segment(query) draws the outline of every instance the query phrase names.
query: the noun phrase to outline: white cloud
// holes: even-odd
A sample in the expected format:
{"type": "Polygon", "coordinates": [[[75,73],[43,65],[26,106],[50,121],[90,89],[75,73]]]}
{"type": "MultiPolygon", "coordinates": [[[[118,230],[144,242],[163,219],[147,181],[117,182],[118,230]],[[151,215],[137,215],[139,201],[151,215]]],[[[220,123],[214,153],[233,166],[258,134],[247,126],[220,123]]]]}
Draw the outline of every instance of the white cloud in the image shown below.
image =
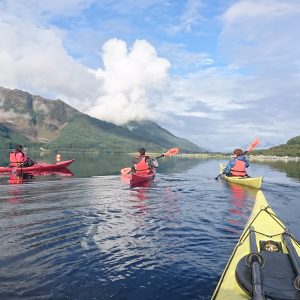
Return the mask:
{"type": "Polygon", "coordinates": [[[289,73],[300,67],[292,62],[299,61],[299,53],[300,49],[298,41],[300,37],[299,31],[300,21],[300,6],[297,1],[291,0],[282,1],[276,0],[271,0],[253,1],[245,0],[237,2],[226,11],[223,16],[224,25],[220,38],[220,46],[223,51],[237,66],[250,68],[256,72],[273,74],[273,76],[279,75],[283,73],[289,73]]]}
{"type": "Polygon", "coordinates": [[[91,105],[91,109],[87,112],[92,115],[101,119],[113,122],[117,124],[121,124],[132,119],[154,118],[155,112],[150,108],[156,99],[155,94],[161,92],[168,77],[169,62],[165,59],[158,57],[154,48],[147,42],[143,40],[138,40],[134,42],[131,50],[128,50],[126,43],[123,40],[113,39],[106,42],[103,47],[102,58],[105,67],[96,71],[97,77],[104,81],[103,91],[103,95],[97,98],[95,102],[91,105]]]}
{"type": "Polygon", "coordinates": [[[215,14],[223,9],[224,1],[216,10],[209,1],[163,2],[156,0],[141,1],[133,0],[120,1],[72,0],[63,1],[53,0],[9,0],[0,2],[0,86],[20,89],[49,98],[59,98],[78,109],[99,118],[120,124],[131,119],[152,118],[177,135],[189,138],[201,145],[204,139],[214,148],[220,150],[226,146],[230,147],[242,140],[241,144],[248,144],[249,135],[259,133],[271,142],[284,142],[289,138],[299,134],[299,85],[300,69],[299,48],[300,6],[295,0],[230,1],[221,18],[217,19],[215,14]],[[173,36],[166,35],[166,31],[174,21],[173,36]],[[93,71],[82,62],[89,62],[93,66],[98,59],[93,71]],[[240,124],[234,136],[229,138],[236,124],[240,124]],[[213,23],[219,20],[218,27],[213,23]],[[100,58],[99,51],[103,45],[100,58]]]}
{"type": "Polygon", "coordinates": [[[54,31],[48,29],[36,27],[35,25],[27,22],[11,24],[0,20],[0,34],[1,38],[0,51],[0,65],[1,69],[0,76],[0,85],[6,87],[23,89],[32,93],[37,93],[41,95],[60,97],[68,102],[78,106],[78,104],[96,95],[101,84],[91,71],[76,61],[67,53],[62,44],[60,37],[56,35],[54,31]]]}
{"type": "Polygon", "coordinates": [[[193,27],[199,24],[203,18],[202,17],[200,13],[200,8],[202,8],[203,4],[201,0],[188,0],[185,5],[184,9],[182,13],[179,17],[176,25],[171,25],[173,26],[168,27],[167,31],[170,33],[175,34],[179,32],[188,32],[192,31],[193,27]]]}
{"type": "Polygon", "coordinates": [[[275,18],[279,18],[294,15],[300,13],[300,7],[298,1],[290,0],[284,0],[286,1],[278,0],[262,0],[258,1],[248,0],[242,0],[235,3],[224,13],[223,17],[225,21],[229,26],[237,22],[242,21],[243,24],[246,20],[244,19],[250,19],[261,18],[272,20],[275,18]]]}

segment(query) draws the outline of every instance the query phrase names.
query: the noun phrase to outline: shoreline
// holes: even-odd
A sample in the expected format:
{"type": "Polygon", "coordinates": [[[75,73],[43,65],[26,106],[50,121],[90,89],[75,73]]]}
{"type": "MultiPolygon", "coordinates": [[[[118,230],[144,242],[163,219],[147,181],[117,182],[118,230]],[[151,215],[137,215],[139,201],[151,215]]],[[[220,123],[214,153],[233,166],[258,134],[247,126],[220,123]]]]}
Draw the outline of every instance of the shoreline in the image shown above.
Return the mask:
{"type": "MultiPolygon", "coordinates": [[[[273,161],[277,160],[284,161],[299,161],[300,157],[283,156],[265,155],[247,155],[248,159],[252,161],[273,161]]],[[[189,158],[199,158],[204,159],[208,158],[223,159],[228,159],[232,158],[232,155],[220,154],[197,153],[191,154],[184,154],[186,153],[180,154],[181,153],[177,154],[178,157],[189,158]]]]}

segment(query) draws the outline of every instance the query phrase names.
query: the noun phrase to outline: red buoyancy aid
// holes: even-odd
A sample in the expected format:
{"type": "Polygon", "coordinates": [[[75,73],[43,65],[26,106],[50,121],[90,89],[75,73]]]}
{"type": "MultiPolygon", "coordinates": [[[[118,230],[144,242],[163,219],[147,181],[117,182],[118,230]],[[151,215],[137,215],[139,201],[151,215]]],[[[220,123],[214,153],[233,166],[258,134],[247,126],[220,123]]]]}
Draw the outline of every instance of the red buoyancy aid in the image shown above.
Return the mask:
{"type": "Polygon", "coordinates": [[[20,165],[24,160],[25,155],[23,153],[19,152],[20,153],[22,154],[22,159],[18,159],[17,154],[18,152],[14,151],[10,152],[10,167],[16,167],[20,165]]]}
{"type": "Polygon", "coordinates": [[[10,151],[10,167],[14,167],[18,166],[18,163],[16,155],[16,151],[12,151],[11,153],[10,151]]]}
{"type": "Polygon", "coordinates": [[[149,157],[146,156],[142,158],[141,161],[135,164],[135,173],[138,174],[149,174],[151,173],[151,169],[150,166],[146,163],[146,159],[149,157]]]}
{"type": "Polygon", "coordinates": [[[244,161],[236,159],[235,161],[235,165],[234,166],[231,170],[231,175],[234,176],[239,176],[243,177],[247,175],[246,170],[246,166],[244,161]]]}

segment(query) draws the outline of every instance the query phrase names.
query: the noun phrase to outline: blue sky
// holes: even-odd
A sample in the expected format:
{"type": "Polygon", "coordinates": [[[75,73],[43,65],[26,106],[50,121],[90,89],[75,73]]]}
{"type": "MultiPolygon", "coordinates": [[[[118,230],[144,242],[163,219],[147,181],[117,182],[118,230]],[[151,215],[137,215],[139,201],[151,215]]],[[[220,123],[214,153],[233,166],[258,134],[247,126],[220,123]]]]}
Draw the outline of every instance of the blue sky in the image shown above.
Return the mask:
{"type": "Polygon", "coordinates": [[[300,93],[300,23],[300,0],[192,0],[188,1],[130,0],[117,1],[113,0],[0,0],[0,86],[20,89],[51,99],[61,99],[81,111],[98,118],[120,124],[132,119],[140,120],[151,119],[177,136],[186,138],[202,147],[212,151],[229,151],[237,147],[246,148],[254,138],[260,137],[262,148],[284,143],[290,138],[299,135],[300,93]]]}

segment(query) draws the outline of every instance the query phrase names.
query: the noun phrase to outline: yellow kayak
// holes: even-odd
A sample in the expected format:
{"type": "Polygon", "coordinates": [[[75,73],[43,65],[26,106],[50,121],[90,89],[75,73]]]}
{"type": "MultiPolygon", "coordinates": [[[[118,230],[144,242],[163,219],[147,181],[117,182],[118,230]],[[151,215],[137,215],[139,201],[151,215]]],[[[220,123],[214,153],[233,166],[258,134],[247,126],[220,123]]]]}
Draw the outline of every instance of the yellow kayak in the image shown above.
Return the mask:
{"type": "Polygon", "coordinates": [[[300,299],[300,262],[299,258],[300,252],[300,245],[287,230],[281,219],[280,221],[269,206],[262,191],[258,191],[256,197],[255,203],[250,217],[240,238],[228,262],[211,299],[221,300],[250,299],[300,299]]]}
{"type": "MultiPolygon", "coordinates": [[[[262,184],[263,178],[262,176],[258,177],[248,177],[230,176],[226,176],[225,174],[221,174],[221,178],[227,181],[251,187],[258,189],[260,189],[262,184]]],[[[222,173],[223,172],[224,168],[222,164],[220,164],[220,173],[222,173]]]]}

